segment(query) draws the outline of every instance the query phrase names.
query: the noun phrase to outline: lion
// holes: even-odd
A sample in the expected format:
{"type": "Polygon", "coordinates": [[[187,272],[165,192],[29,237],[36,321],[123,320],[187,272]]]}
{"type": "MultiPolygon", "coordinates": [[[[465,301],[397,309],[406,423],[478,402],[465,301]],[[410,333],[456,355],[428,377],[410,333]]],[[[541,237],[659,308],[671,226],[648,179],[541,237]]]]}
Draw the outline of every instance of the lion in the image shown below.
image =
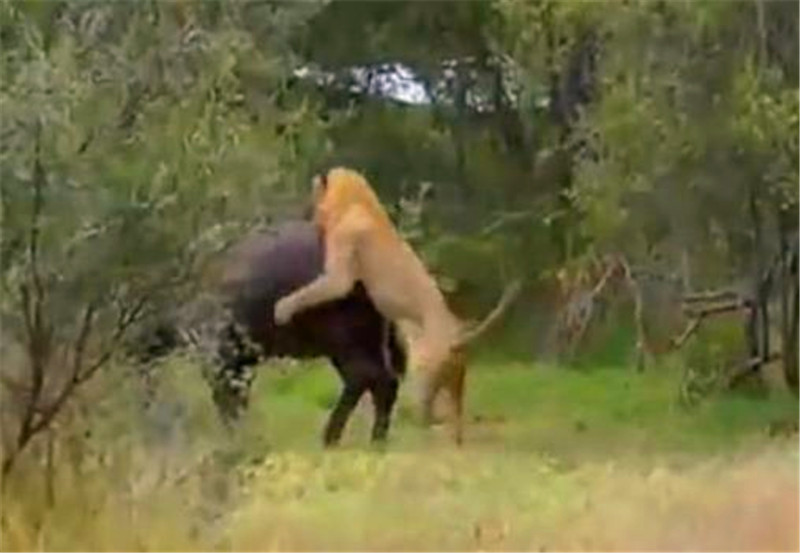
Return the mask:
{"type": "Polygon", "coordinates": [[[379,312],[402,329],[408,344],[410,365],[420,378],[420,406],[424,422],[431,422],[433,415],[433,403],[439,391],[444,390],[447,394],[454,440],[460,445],[463,435],[462,415],[466,362],[464,347],[489,327],[502,313],[519,290],[519,281],[509,286],[492,312],[476,327],[468,330],[450,310],[441,291],[421,260],[397,231],[370,185],[362,175],[350,168],[332,168],[326,175],[315,177],[313,189],[313,219],[323,239],[325,251],[324,271],[317,279],[279,300],[274,307],[274,318],[277,324],[286,324],[295,314],[318,304],[343,297],[360,281],[379,312]]]}

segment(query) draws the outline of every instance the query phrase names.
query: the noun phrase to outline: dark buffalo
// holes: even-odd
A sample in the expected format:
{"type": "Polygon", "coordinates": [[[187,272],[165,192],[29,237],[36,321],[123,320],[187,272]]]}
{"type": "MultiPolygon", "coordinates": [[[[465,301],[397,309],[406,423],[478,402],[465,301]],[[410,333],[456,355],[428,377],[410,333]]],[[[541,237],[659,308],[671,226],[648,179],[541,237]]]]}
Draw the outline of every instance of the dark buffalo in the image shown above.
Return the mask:
{"type": "Polygon", "coordinates": [[[225,264],[222,287],[228,322],[223,328],[217,355],[222,366],[213,378],[212,388],[215,401],[225,417],[233,418],[246,406],[253,366],[261,360],[279,356],[299,358],[324,357],[329,359],[343,381],[343,390],[324,430],[324,444],[336,444],[353,409],[365,391],[371,392],[375,411],[371,440],[380,442],[386,438],[400,378],[404,374],[406,358],[394,326],[378,313],[361,285],[357,285],[351,294],[344,299],[325,304],[298,315],[286,326],[274,325],[273,308],[277,299],[306,284],[320,274],[323,268],[323,250],[318,233],[311,223],[292,222],[249,237],[232,250],[225,264]]]}

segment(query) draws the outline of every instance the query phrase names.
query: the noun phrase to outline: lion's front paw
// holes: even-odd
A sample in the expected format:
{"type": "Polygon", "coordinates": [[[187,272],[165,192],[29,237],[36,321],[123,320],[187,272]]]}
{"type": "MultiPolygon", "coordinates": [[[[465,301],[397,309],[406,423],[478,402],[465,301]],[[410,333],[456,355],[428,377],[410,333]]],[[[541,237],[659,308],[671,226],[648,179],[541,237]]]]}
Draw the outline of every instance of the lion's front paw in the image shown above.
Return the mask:
{"type": "Polygon", "coordinates": [[[285,298],[280,300],[275,304],[274,311],[274,320],[277,325],[285,325],[291,320],[293,313],[292,304],[285,298]]]}

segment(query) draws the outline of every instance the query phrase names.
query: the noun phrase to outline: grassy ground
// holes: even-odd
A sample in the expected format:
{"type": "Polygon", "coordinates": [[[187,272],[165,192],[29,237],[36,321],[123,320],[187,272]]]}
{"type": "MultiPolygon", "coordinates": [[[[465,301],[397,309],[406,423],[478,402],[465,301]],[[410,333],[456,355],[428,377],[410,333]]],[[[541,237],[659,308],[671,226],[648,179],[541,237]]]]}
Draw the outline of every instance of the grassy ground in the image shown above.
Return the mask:
{"type": "Polygon", "coordinates": [[[68,462],[67,445],[60,450],[54,499],[48,508],[37,471],[27,466],[10,486],[4,501],[2,549],[436,550],[693,549],[798,549],[798,459],[796,434],[781,434],[784,423],[798,420],[798,400],[779,391],[766,395],[727,394],[713,397],[691,409],[679,406],[676,377],[667,371],[636,374],[620,369],[569,370],[535,365],[476,363],[469,377],[467,443],[459,451],[450,444],[443,429],[421,429],[414,422],[406,395],[401,398],[388,447],[383,453],[367,447],[372,408],[366,400],[354,415],[339,452],[321,451],[320,431],[339,388],[332,371],[319,363],[282,374],[274,369],[258,377],[252,409],[238,434],[231,436],[218,427],[195,370],[175,361],[162,391],[164,414],[146,419],[136,418],[134,404],[123,404],[97,390],[101,420],[91,442],[94,454],[68,462]]]}

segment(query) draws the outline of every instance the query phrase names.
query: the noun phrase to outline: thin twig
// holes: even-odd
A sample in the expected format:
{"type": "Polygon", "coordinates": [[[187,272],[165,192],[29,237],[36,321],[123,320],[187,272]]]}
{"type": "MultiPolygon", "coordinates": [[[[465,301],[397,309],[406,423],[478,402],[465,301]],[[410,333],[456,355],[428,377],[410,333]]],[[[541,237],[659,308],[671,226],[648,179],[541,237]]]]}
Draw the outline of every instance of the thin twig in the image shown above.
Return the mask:
{"type": "Polygon", "coordinates": [[[91,331],[95,309],[95,305],[93,302],[88,305],[84,311],[84,315],[82,319],[80,330],[75,345],[73,357],[73,365],[72,372],[73,378],[78,374],[83,362],[83,357],[87,341],[91,331]]]}
{"type": "Polygon", "coordinates": [[[744,377],[755,372],[753,369],[762,365],[783,359],[781,353],[773,353],[768,355],[755,357],[748,359],[738,366],[734,372],[727,378],[727,387],[732,387],[744,377]]]}
{"type": "Polygon", "coordinates": [[[33,207],[31,215],[28,249],[28,265],[33,291],[33,296],[27,284],[23,284],[20,289],[21,293],[27,338],[28,353],[31,371],[31,379],[30,392],[18,432],[16,442],[18,451],[29,439],[40,396],[44,386],[44,370],[46,351],[43,308],[44,300],[44,289],[40,273],[38,260],[41,212],[44,204],[43,189],[46,183],[46,177],[41,160],[41,125],[38,123],[36,131],[33,176],[33,207]]]}
{"type": "Polygon", "coordinates": [[[673,349],[677,349],[681,348],[686,341],[696,332],[704,318],[704,316],[700,316],[691,320],[681,335],[671,340],[671,346],[673,349]]]}
{"type": "Polygon", "coordinates": [[[734,311],[738,311],[749,307],[749,302],[742,300],[737,300],[737,301],[721,305],[700,309],[685,308],[685,311],[688,316],[697,318],[698,317],[705,317],[717,315],[734,311]]]}
{"type": "Polygon", "coordinates": [[[46,428],[61,409],[66,401],[72,394],[76,388],[91,379],[97,371],[105,365],[112,357],[120,340],[127,328],[137,320],[139,315],[149,299],[149,296],[145,295],[129,310],[121,309],[113,336],[102,354],[86,369],[81,371],[79,365],[71,377],[64,386],[56,398],[32,427],[32,433],[34,434],[46,428]]]}
{"type": "Polygon", "coordinates": [[[685,294],[681,300],[685,303],[691,303],[704,302],[728,300],[734,300],[740,298],[740,295],[736,292],[732,290],[713,290],[711,291],[704,291],[685,294]]]}

